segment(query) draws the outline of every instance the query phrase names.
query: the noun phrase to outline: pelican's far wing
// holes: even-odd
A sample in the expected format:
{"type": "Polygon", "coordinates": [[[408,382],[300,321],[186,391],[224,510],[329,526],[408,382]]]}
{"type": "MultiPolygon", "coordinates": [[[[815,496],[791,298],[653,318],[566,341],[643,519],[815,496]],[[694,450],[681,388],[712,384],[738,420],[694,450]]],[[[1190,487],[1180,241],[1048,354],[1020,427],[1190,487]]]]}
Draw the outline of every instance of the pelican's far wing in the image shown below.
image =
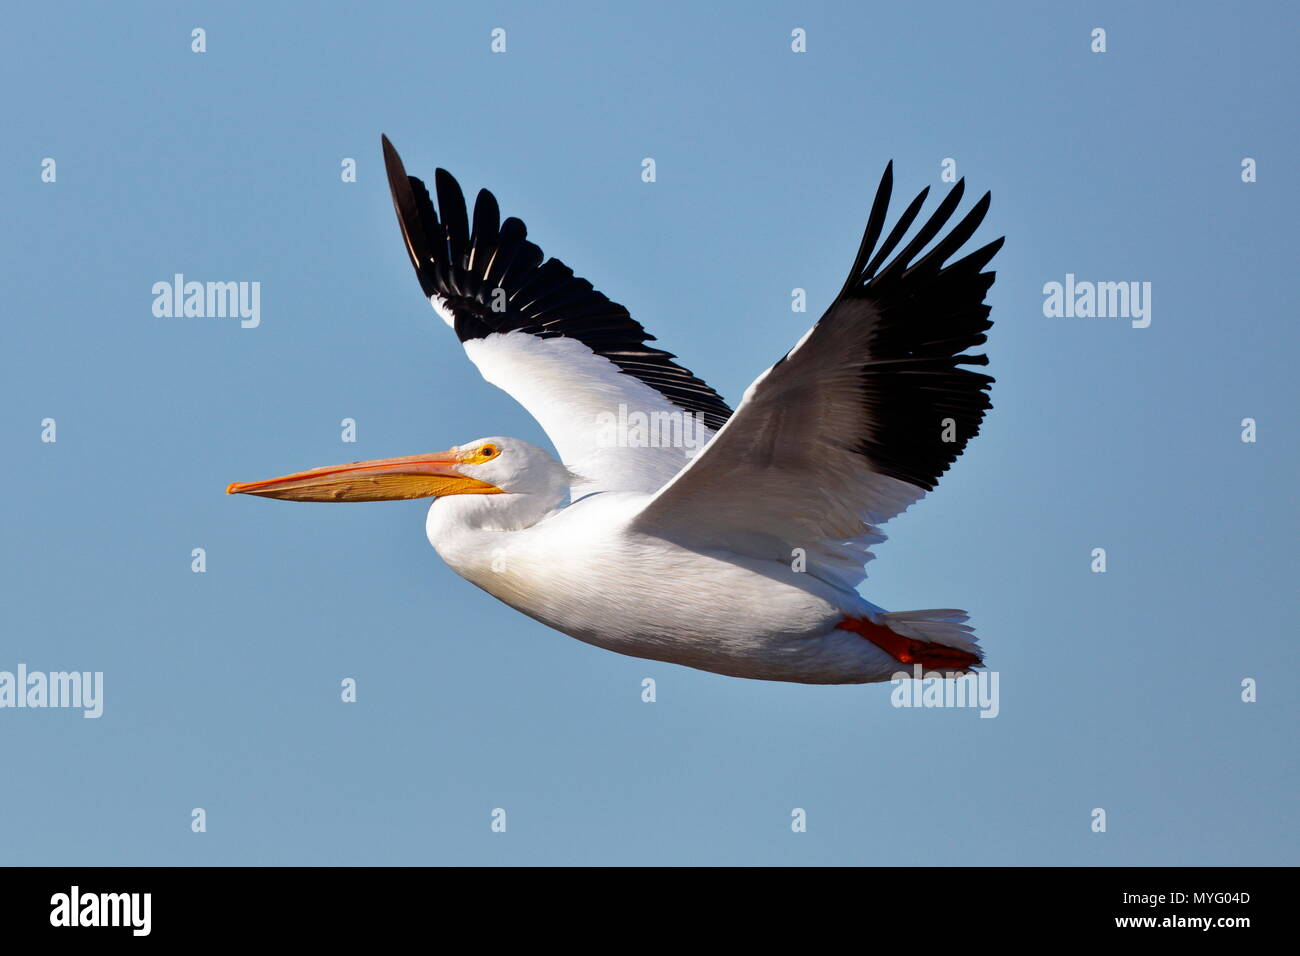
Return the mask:
{"type": "Polygon", "coordinates": [[[913,200],[880,245],[892,186],[892,162],[882,177],[857,258],[842,290],[824,315],[791,351],[750,385],[738,409],[703,452],[655,496],[634,520],[636,530],[698,548],[723,547],[745,554],[790,562],[802,548],[808,571],[847,588],[861,582],[872,545],[884,539],[877,528],[929,492],[978,431],[989,404],[990,377],[962,366],[987,364],[986,356],[965,353],[986,341],[990,307],[983,302],[995,273],[982,271],[1002,244],[1001,238],[950,264],[945,264],[971,237],[988,211],[988,194],[922,256],[922,250],[942,231],[963,197],[964,181],[956,184],[917,233],[884,265],[916,220],[929,189],[913,200]]]}
{"type": "Polygon", "coordinates": [[[422,180],[407,175],[397,152],[385,136],[382,141],[389,183],[407,250],[425,295],[456,334],[485,379],[516,399],[544,428],[566,466],[578,476],[574,496],[600,491],[654,492],[680,470],[694,453],[727,419],[732,410],[710,386],[673,361],[674,355],[646,344],[655,339],[626,310],[527,239],[525,224],[515,217],[501,220],[496,199],[487,189],[478,192],[471,221],[459,183],[442,168],[435,171],[436,208],[422,180]]]}

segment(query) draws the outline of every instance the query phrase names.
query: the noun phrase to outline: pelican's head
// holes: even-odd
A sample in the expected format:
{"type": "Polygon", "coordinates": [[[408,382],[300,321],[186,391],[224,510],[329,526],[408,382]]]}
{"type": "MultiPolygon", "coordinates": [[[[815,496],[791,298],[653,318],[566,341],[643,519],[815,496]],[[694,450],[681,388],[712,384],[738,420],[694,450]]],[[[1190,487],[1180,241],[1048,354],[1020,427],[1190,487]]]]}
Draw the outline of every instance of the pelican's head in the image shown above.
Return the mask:
{"type": "Polygon", "coordinates": [[[462,495],[525,495],[557,505],[563,498],[572,477],[563,464],[539,447],[517,439],[492,436],[458,446],[446,451],[322,467],[261,481],[229,484],[227,494],[246,494],[296,501],[330,502],[395,500],[462,495]]]}

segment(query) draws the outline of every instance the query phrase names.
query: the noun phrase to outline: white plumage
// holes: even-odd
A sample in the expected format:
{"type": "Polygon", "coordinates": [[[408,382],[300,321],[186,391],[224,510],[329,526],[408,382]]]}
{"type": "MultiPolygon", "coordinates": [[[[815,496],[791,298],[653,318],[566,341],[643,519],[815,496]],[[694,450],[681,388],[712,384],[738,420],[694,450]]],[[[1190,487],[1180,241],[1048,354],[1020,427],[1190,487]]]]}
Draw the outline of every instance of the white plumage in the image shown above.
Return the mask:
{"type": "Polygon", "coordinates": [[[893,175],[886,170],[850,277],[829,310],[784,358],[757,378],[734,414],[711,388],[647,342],[652,338],[629,314],[531,243],[518,219],[501,220],[491,193],[480,192],[471,221],[455,179],[437,171],[438,208],[384,139],[385,157],[403,236],[425,293],[487,381],[507,391],[539,421],[560,457],[521,440],[493,436],[430,455],[335,466],[230,488],[234,492],[314,502],[434,496],[425,527],[430,542],[452,570],[520,612],[587,643],[620,653],[741,677],[814,683],[879,682],[918,663],[944,673],[962,672],[983,660],[964,612],[950,609],[887,613],[856,593],[882,525],[921,498],[973,437],[987,408],[990,378],[962,367],[986,361],[963,350],[983,342],[989,309],[982,301],[994,274],[982,271],[1002,240],[948,264],[985,215],[988,196],[930,248],[963,196],[960,182],[891,261],[922,205],[922,192],[881,242],[893,175]],[[650,447],[617,432],[629,421],[674,423],[673,442],[650,447]]]}

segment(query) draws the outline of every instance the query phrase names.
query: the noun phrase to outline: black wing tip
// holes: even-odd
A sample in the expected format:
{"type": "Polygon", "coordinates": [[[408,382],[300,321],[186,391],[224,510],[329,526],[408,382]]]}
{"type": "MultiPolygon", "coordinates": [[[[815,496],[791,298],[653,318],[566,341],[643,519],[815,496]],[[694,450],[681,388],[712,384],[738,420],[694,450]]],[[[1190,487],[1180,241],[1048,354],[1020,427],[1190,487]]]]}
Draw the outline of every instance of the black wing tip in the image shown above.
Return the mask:
{"type": "Polygon", "coordinates": [[[670,353],[658,351],[651,362],[644,343],[655,339],[621,305],[613,302],[557,259],[546,259],[541,249],[527,238],[527,227],[519,217],[501,218],[496,197],[486,188],[477,193],[472,221],[468,218],[464,194],[456,178],[447,169],[436,167],[433,179],[437,207],[421,179],[408,175],[391,141],[381,132],[381,141],[393,200],[408,251],[425,295],[442,297],[454,315],[454,330],[462,342],[496,333],[519,331],[544,337],[563,336],[578,340],[627,374],[654,388],[679,407],[703,414],[710,429],[719,429],[732,411],[718,394],[689,370],[675,363],[670,353]],[[506,290],[508,310],[499,313],[491,303],[497,288],[506,290]]]}
{"type": "Polygon", "coordinates": [[[381,134],[381,149],[390,185],[392,187],[395,175],[405,176],[405,170],[400,156],[391,142],[386,135],[381,134]]]}
{"type": "Polygon", "coordinates": [[[873,213],[876,206],[883,203],[886,208],[892,196],[894,175],[894,161],[892,157],[887,163],[879,181],[873,201],[873,213]]]}
{"type": "Polygon", "coordinates": [[[884,229],[892,184],[892,162],[882,179],[853,269],[838,300],[870,300],[870,347],[863,371],[867,395],[866,414],[878,417],[858,449],[877,472],[930,491],[975,436],[992,404],[989,393],[996,379],[975,369],[989,365],[988,355],[971,350],[986,344],[990,307],[983,301],[995,274],[981,271],[1003,245],[1003,236],[950,263],[983,223],[992,201],[989,190],[953,222],[966,195],[966,177],[961,178],[942,194],[937,208],[923,219],[919,215],[932,187],[926,186],[903,210],[892,227],[884,229]],[[943,437],[950,419],[958,424],[955,437],[943,437]]]}
{"type": "Polygon", "coordinates": [[[436,231],[438,227],[437,218],[423,185],[419,180],[407,175],[400,156],[386,135],[381,133],[381,144],[390,193],[407,252],[425,297],[434,292],[434,281],[431,274],[434,252],[430,230],[436,231]]]}
{"type": "Polygon", "coordinates": [[[391,186],[394,180],[395,176],[402,177],[406,176],[404,165],[399,154],[387,136],[381,133],[381,150],[389,180],[391,186]]]}
{"type": "MultiPolygon", "coordinates": [[[[893,162],[891,158],[882,176],[857,256],[838,297],[869,296],[874,282],[892,280],[918,272],[943,272],[949,258],[966,243],[983,222],[991,205],[991,191],[986,191],[954,227],[948,224],[965,194],[966,176],[957,180],[936,209],[891,261],[886,262],[912,226],[929,194],[931,186],[926,185],[908,205],[882,243],[879,243],[891,196],[893,162]],[[923,253],[926,248],[946,227],[948,232],[923,253]]],[[[986,252],[989,259],[1001,248],[1000,239],[976,251],[976,255],[986,252]]]]}

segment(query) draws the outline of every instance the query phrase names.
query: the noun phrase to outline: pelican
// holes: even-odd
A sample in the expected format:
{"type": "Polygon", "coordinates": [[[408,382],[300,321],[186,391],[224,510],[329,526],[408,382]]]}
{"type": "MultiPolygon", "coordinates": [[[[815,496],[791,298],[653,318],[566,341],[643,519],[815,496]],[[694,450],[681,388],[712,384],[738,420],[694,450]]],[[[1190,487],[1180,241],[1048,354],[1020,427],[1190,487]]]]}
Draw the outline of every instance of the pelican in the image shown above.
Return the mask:
{"type": "Polygon", "coordinates": [[[983,665],[982,651],[963,610],[935,609],[887,612],[858,593],[872,549],[886,539],[878,528],[927,494],[976,433],[990,405],[991,376],[964,367],[987,365],[987,356],[967,352],[986,341],[990,309],[984,300],[995,273],[983,270],[1003,243],[1001,238],[949,263],[980,225],[990,205],[987,193],[941,237],[964,194],[960,180],[901,248],[929,193],[922,190],[885,234],[893,161],[884,169],[848,279],[824,314],[783,357],[752,382],[734,412],[716,391],[673,359],[627,311],[532,242],[519,218],[501,219],[496,197],[481,189],[470,217],[458,181],[440,167],[433,176],[437,206],[421,179],[409,176],[386,135],[381,146],[401,234],[422,291],[486,381],[506,391],[536,418],[559,455],[513,437],[486,436],[440,452],[341,464],[228,487],[227,492],[315,503],[432,498],[425,529],[431,545],[454,572],[517,611],[581,641],[613,652],[743,678],[821,684],[882,682],[916,666],[951,677],[983,665]]]}

